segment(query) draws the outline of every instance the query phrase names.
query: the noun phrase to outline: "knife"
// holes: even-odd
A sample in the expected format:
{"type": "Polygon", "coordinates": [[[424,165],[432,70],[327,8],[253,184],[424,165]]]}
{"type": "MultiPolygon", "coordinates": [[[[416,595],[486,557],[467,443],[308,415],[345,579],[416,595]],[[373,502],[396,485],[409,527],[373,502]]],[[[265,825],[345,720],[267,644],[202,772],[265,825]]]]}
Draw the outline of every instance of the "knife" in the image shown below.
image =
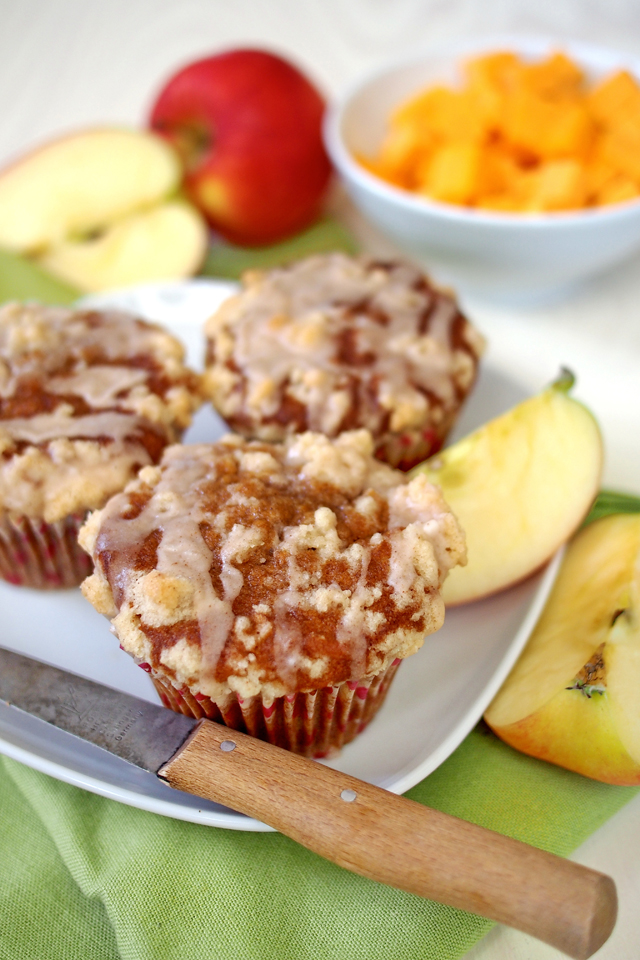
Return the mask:
{"type": "Polygon", "coordinates": [[[608,938],[616,921],[617,906],[616,888],[610,877],[489,830],[442,813],[325,766],[205,719],[199,721],[0,647],[0,701],[58,727],[158,776],[172,787],[228,806],[263,822],[342,867],[390,886],[492,919],[539,938],[578,960],[591,956],[608,938]]]}

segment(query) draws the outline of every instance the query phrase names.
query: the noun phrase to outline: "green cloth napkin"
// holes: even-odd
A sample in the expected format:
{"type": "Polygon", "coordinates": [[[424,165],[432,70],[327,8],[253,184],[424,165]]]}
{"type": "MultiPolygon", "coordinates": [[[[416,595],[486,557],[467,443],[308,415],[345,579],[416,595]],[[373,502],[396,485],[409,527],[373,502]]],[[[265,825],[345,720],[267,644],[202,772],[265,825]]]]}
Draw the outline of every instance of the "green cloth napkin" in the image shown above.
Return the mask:
{"type": "MultiPolygon", "coordinates": [[[[69,786],[4,758],[0,785],[0,956],[4,960],[240,960],[453,960],[463,955],[492,925],[489,921],[391,889],[351,874],[309,852],[279,834],[244,833],[184,823],[125,806],[69,786]]],[[[638,791],[628,788],[608,786],[516,753],[480,725],[439,769],[408,793],[413,799],[563,855],[571,852],[638,791]]]]}
{"type": "MultiPolygon", "coordinates": [[[[310,853],[281,835],[235,832],[176,821],[125,806],[59,782],[8,759],[0,758],[0,949],[0,960],[316,960],[452,960],[461,957],[492,925],[489,921],[394,890],[351,874],[310,853]]],[[[408,793],[413,799],[565,856],[570,853],[636,793],[635,788],[606,786],[517,753],[502,743],[481,723],[439,769],[408,793]]],[[[341,245],[331,225],[326,223],[313,228],[301,247],[294,242],[255,255],[224,246],[213,250],[206,269],[232,277],[248,266],[265,266],[320,249],[341,245]]],[[[23,297],[67,304],[77,294],[20,258],[0,252],[0,301],[23,297]]],[[[630,509],[612,497],[605,510],[630,509]]]]}
{"type": "Polygon", "coordinates": [[[357,244],[348,230],[336,219],[328,216],[322,218],[305,230],[292,238],[270,246],[257,248],[245,248],[222,242],[212,244],[201,272],[205,276],[232,279],[238,279],[244,270],[255,268],[268,269],[301,257],[338,250],[351,254],[357,253],[357,244]]]}
{"type": "Polygon", "coordinates": [[[65,305],[71,303],[79,297],[79,291],[54,277],[31,261],[0,248],[0,304],[12,300],[37,300],[44,303],[65,305]]]}

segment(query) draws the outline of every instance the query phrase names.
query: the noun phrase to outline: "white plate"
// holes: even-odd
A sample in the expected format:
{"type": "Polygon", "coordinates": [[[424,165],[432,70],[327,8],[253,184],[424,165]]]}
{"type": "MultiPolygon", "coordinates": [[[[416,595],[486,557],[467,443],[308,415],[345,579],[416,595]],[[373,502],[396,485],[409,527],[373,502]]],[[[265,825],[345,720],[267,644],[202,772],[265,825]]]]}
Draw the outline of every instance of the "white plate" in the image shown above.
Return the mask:
{"type": "MultiPolygon", "coordinates": [[[[526,641],[552,584],[559,558],[543,574],[497,596],[448,612],[445,626],[400,668],[384,705],[368,728],[328,765],[400,794],[427,776],[447,758],[473,728],[502,683],[526,641]]],[[[175,818],[231,829],[262,831],[271,828],[214,803],[172,790],[154,776],[53,727],[45,726],[0,704],[0,752],[62,780],[121,802],[175,818]]],[[[118,646],[106,623],[76,590],[51,593],[34,591],[0,583],[1,645],[157,703],[151,681],[118,646]]],[[[119,306],[162,323],[185,342],[191,364],[202,365],[202,322],[235,287],[225,282],[197,280],[180,283],[147,286],[86,299],[87,304],[119,306]]],[[[473,397],[455,432],[459,436],[522,399],[525,391],[505,372],[486,363],[473,397]]],[[[186,442],[216,439],[225,429],[223,423],[210,409],[201,410],[185,438],[186,442]]]]}

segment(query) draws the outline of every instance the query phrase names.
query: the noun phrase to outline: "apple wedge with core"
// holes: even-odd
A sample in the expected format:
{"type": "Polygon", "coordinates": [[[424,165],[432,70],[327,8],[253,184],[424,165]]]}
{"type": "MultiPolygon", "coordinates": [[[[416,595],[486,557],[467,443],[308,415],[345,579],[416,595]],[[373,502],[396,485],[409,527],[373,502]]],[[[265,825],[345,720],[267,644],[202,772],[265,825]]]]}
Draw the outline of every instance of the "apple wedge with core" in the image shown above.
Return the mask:
{"type": "Polygon", "coordinates": [[[616,784],[640,784],[640,711],[637,704],[640,687],[640,515],[614,515],[598,520],[583,529],[569,546],[551,596],[520,659],[485,714],[485,720],[500,738],[521,751],[601,781],[616,784]]]}
{"type": "Polygon", "coordinates": [[[159,280],[178,279],[195,273],[201,265],[207,244],[207,229],[202,219],[189,204],[176,201],[158,206],[122,219],[94,238],[82,241],[67,240],[53,248],[40,259],[40,264],[57,276],[90,292],[159,280]]]}
{"type": "Polygon", "coordinates": [[[410,476],[425,472],[429,480],[440,486],[446,499],[462,525],[467,538],[468,564],[452,571],[444,585],[443,596],[449,606],[485,597],[524,579],[546,563],[556,551],[573,534],[589,510],[599,488],[603,456],[601,434],[592,413],[568,394],[575,379],[565,370],[557,381],[542,393],[527,400],[412,470],[410,476]]]}
{"type": "Polygon", "coordinates": [[[155,279],[178,279],[194,273],[204,261],[208,237],[204,220],[194,207],[176,199],[182,180],[182,169],[176,152],[161,138],[149,132],[112,128],[104,128],[80,132],[49,142],[0,171],[0,248],[28,256],[57,276],[85,291],[155,279]]]}

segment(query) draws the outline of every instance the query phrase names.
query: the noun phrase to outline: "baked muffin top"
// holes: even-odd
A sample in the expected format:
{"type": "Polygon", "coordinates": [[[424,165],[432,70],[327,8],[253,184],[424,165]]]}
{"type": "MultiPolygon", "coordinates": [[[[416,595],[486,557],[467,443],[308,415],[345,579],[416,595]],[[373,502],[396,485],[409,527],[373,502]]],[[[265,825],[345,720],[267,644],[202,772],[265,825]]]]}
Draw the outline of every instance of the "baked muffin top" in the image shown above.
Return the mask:
{"type": "Polygon", "coordinates": [[[367,431],[353,431],[334,439],[308,432],[276,446],[231,435],[214,444],[168,447],[159,466],[143,468],[137,480],[90,517],[81,531],[80,544],[93,556],[96,572],[83,583],[83,592],[98,610],[111,618],[124,649],[178,685],[216,699],[232,690],[243,698],[261,693],[267,699],[377,674],[397,658],[412,654],[443,621],[444,611],[439,589],[450,567],[464,561],[464,537],[438,490],[421,476],[405,484],[403,475],[374,459],[372,439],[367,431]]]}
{"type": "Polygon", "coordinates": [[[416,428],[428,422],[436,426],[455,412],[473,383],[478,358],[483,348],[483,338],[461,313],[452,295],[435,288],[418,269],[405,262],[380,262],[337,253],[312,257],[272,271],[245,274],[243,291],[225,302],[207,324],[208,350],[205,389],[217,409],[233,428],[246,435],[274,441],[289,433],[313,430],[332,436],[357,427],[367,427],[374,436],[416,428]]]}
{"type": "Polygon", "coordinates": [[[100,506],[112,493],[123,488],[142,465],[157,462],[165,445],[176,440],[190,421],[193,410],[199,405],[199,378],[184,366],[182,345],[160,327],[119,312],[82,310],[13,303],[0,307],[0,511],[55,521],[67,515],[100,506]]]}

